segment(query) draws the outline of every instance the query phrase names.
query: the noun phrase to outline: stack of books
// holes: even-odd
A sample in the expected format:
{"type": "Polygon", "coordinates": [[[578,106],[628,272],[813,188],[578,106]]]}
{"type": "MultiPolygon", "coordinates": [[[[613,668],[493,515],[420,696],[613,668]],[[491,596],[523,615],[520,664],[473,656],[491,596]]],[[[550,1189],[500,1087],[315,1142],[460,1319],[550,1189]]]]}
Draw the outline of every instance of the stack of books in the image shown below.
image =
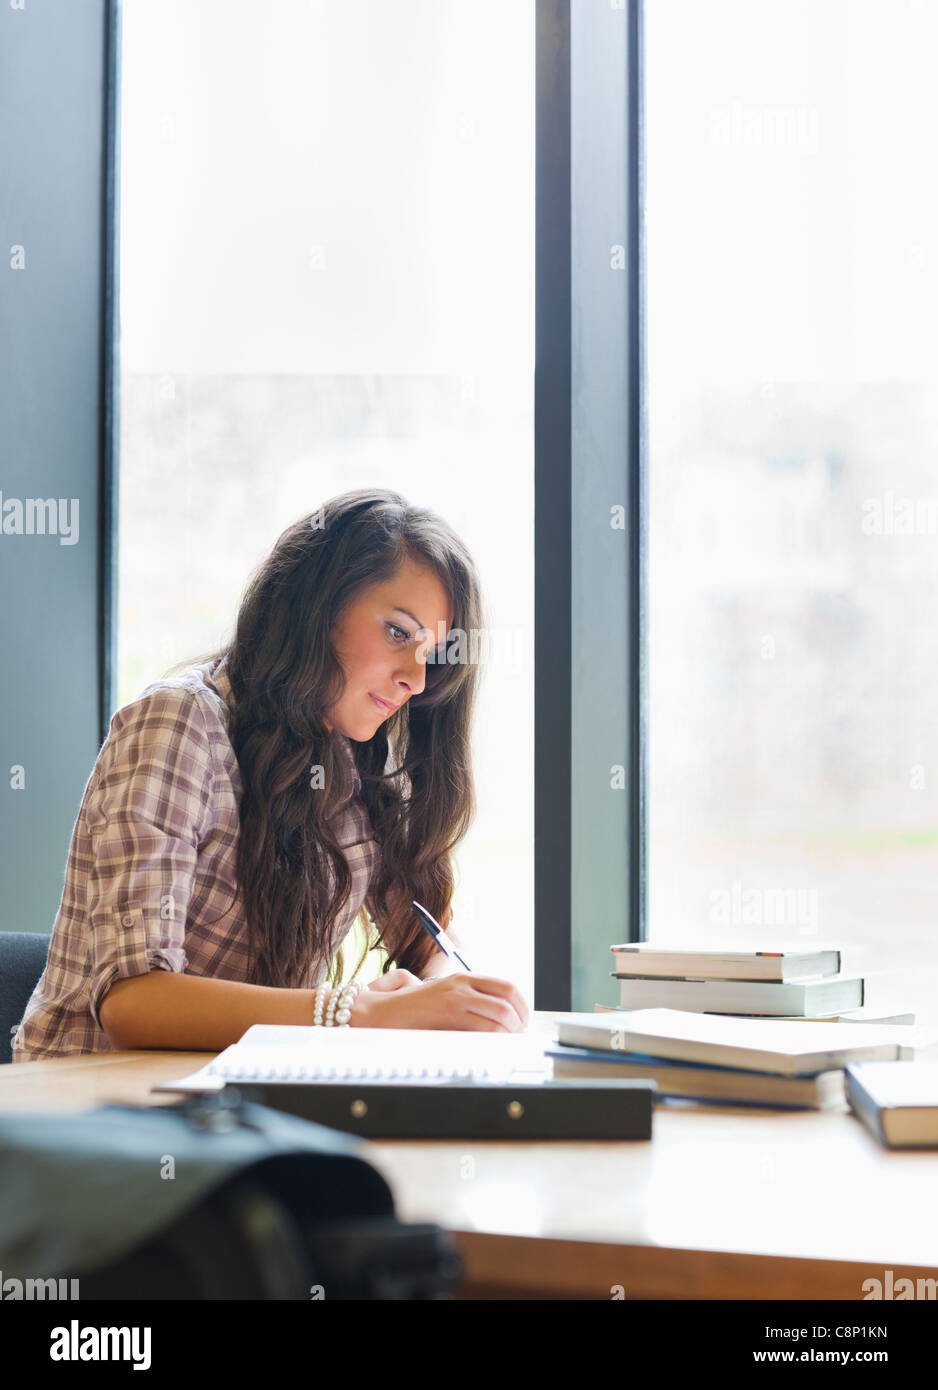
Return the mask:
{"type": "Polygon", "coordinates": [[[690,1013],[685,1010],[653,1009],[560,1017],[557,1022],[557,1045],[548,1051],[553,1060],[555,1078],[582,1079],[601,1077],[654,1080],[660,1096],[750,1105],[822,1109],[844,1107],[844,1073],[848,1064],[905,1062],[938,1048],[938,1031],[899,1025],[843,1022],[834,1030],[825,1022],[738,1018],[690,1013]]]}
{"type": "Polygon", "coordinates": [[[802,950],[722,951],[658,947],[649,943],[612,945],[615,964],[613,975],[619,982],[619,1010],[664,1008],[699,1013],[760,1017],[896,1022],[914,1022],[914,1015],[877,1016],[865,1007],[866,982],[863,977],[842,975],[840,949],[802,950]]]}

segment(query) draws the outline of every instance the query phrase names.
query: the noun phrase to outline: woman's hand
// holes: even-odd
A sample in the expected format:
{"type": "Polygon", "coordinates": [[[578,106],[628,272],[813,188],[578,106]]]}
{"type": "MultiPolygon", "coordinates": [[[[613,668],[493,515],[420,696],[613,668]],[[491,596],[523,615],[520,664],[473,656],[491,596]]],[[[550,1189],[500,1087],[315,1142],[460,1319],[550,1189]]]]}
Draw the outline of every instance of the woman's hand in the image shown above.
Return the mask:
{"type": "Polygon", "coordinates": [[[369,990],[379,992],[394,991],[414,985],[421,985],[423,981],[411,972],[406,970],[396,969],[378,977],[365,987],[369,990]]]}
{"type": "Polygon", "coordinates": [[[352,1010],[351,1025],[362,1027],[387,1027],[518,1032],[527,1029],[530,1016],[528,1005],[516,987],[506,980],[464,973],[422,980],[408,971],[394,970],[374,981],[358,995],[352,1010]]]}

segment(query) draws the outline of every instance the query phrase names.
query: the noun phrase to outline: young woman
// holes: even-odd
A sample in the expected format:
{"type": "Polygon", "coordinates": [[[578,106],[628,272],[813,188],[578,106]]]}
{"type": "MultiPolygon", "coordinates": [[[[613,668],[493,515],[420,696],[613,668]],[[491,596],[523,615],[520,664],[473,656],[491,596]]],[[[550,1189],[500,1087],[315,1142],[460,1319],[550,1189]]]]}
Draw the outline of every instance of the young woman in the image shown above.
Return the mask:
{"type": "Polygon", "coordinates": [[[410,902],[418,900],[449,931],[453,882],[450,856],[475,814],[469,733],[479,673],[458,636],[481,628],[481,601],[475,568],[467,549],[444,521],[391,491],[363,489],[341,494],[285,531],[246,589],[231,644],[180,674],[159,680],[115,714],[84,793],[70,848],[64,890],[46,964],[12,1044],[14,1061],[119,1048],[222,1049],[255,1022],[516,1031],[527,1026],[529,1007],[512,983],[498,978],[455,972],[422,927],[410,902]],[[384,974],[367,986],[337,989],[343,975],[341,943],[364,908],[387,955],[384,974]],[[446,638],[457,635],[456,660],[446,638]]]}

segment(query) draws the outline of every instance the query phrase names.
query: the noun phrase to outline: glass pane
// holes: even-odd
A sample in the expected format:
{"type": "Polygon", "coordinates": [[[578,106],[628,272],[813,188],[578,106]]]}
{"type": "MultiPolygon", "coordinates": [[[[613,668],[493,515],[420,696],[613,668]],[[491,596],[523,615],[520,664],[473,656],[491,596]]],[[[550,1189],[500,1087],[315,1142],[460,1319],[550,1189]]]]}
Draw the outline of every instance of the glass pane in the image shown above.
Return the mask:
{"type": "Polygon", "coordinates": [[[934,692],[938,670],[935,438],[938,412],[934,326],[938,312],[938,195],[928,170],[938,107],[932,60],[938,38],[938,7],[901,0],[885,9],[873,0],[657,0],[647,8],[647,282],[650,415],[649,934],[661,943],[705,935],[757,945],[767,937],[847,943],[848,970],[906,972],[874,979],[869,1004],[909,1008],[905,986],[936,966],[938,775],[934,692]]]}
{"type": "Polygon", "coordinates": [[[249,0],[124,0],[121,231],[121,447],[119,701],[125,703],[177,661],[223,642],[232,628],[243,583],[286,526],[337,492],[371,483],[388,486],[446,516],[476,556],[493,625],[475,735],[478,816],[458,855],[454,923],[472,949],[471,966],[514,979],[529,996],[533,977],[532,805],[523,790],[532,784],[532,663],[525,654],[533,618],[533,346],[534,0],[481,0],[469,6],[448,0],[356,0],[356,4],[280,0],[261,9],[249,0]]]}

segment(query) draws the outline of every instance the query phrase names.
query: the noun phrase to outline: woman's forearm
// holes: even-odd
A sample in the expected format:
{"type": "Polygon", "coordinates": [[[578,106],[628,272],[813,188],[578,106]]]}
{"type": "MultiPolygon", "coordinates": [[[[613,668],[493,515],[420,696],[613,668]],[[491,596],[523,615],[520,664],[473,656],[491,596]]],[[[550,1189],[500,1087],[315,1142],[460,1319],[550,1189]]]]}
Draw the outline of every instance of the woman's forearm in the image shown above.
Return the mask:
{"type": "MultiPolygon", "coordinates": [[[[99,1019],[110,1044],[117,1049],[158,1049],[219,1051],[237,1041],[253,1023],[313,1025],[313,990],[270,987],[155,969],[144,975],[116,979],[99,1007],[99,1019]]],[[[351,1021],[360,1025],[367,1007],[361,995],[351,1021]]]]}

